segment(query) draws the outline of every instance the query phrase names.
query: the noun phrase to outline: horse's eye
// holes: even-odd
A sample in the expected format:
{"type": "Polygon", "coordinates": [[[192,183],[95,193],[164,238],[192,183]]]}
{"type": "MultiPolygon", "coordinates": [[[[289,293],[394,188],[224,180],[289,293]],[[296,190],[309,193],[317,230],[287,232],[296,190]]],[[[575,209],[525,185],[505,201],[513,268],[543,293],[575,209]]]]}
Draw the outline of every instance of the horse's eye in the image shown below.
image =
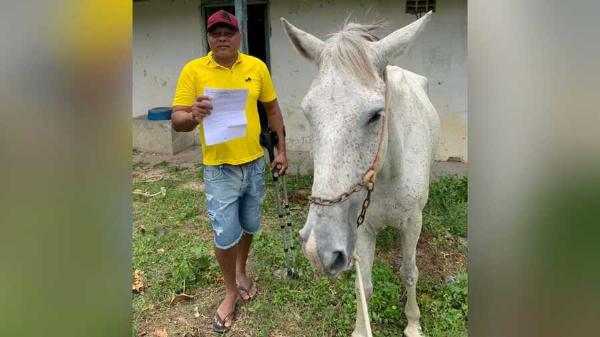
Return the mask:
{"type": "Polygon", "coordinates": [[[379,112],[374,113],[370,118],[367,123],[368,124],[374,123],[376,121],[380,119],[382,115],[381,116],[381,111],[377,111],[379,112]]]}

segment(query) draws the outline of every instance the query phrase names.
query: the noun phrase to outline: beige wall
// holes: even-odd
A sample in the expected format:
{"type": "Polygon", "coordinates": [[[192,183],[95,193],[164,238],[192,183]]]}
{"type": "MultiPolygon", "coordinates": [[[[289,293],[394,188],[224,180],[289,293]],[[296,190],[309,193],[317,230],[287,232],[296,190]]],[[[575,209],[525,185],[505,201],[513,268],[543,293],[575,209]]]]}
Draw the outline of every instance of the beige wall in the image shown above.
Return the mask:
{"type": "MultiPolygon", "coordinates": [[[[284,34],[279,19],[283,16],[295,25],[321,38],[325,38],[328,33],[339,30],[346,17],[352,12],[359,18],[371,5],[373,14],[387,20],[391,29],[397,29],[413,21],[416,17],[404,13],[405,1],[397,0],[362,1],[356,0],[342,1],[326,0],[272,0],[269,6],[272,34],[270,39],[272,75],[284,113],[290,151],[310,152],[309,132],[306,120],[300,110],[300,103],[316,72],[316,67],[300,57],[292,47],[284,34]]],[[[186,62],[205,53],[204,34],[201,29],[200,0],[152,0],[134,3],[133,74],[134,116],[144,114],[150,107],[170,105],[179,71],[186,62]]],[[[442,141],[437,159],[446,160],[450,157],[457,157],[467,161],[467,111],[466,54],[467,0],[438,0],[437,10],[428,26],[408,55],[393,62],[399,66],[428,77],[430,97],[442,120],[442,141]]]]}
{"type": "MultiPolygon", "coordinates": [[[[316,67],[300,57],[290,45],[278,19],[283,16],[294,25],[320,38],[324,39],[328,33],[339,30],[346,17],[352,12],[358,17],[367,10],[368,6],[372,6],[372,14],[385,19],[389,24],[391,29],[397,29],[415,20],[415,16],[404,13],[405,1],[344,1],[342,6],[340,1],[272,1],[270,13],[273,24],[271,42],[271,61],[273,77],[286,114],[286,123],[289,127],[290,148],[310,151],[309,133],[307,123],[300,110],[300,103],[316,72],[316,67]]],[[[466,53],[467,5],[465,0],[439,0],[437,10],[425,31],[416,42],[409,54],[402,58],[395,60],[394,64],[428,77],[430,97],[442,120],[442,143],[436,159],[446,160],[450,157],[458,157],[467,160],[466,53]]]]}
{"type": "Polygon", "coordinates": [[[133,41],[132,45],[133,81],[133,117],[146,114],[148,109],[160,106],[171,106],[173,95],[180,70],[185,63],[205,53],[204,35],[201,21],[200,0],[151,0],[147,1],[134,2],[133,19],[133,41]]]}

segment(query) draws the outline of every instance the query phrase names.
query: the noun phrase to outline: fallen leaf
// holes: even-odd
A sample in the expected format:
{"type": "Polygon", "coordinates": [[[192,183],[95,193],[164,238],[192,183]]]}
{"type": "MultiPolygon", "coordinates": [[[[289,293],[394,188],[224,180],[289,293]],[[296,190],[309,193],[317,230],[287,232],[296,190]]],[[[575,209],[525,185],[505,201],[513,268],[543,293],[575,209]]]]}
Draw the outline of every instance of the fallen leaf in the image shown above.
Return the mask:
{"type": "Polygon", "coordinates": [[[134,281],[132,285],[132,290],[143,295],[145,287],[143,281],[143,271],[137,270],[137,268],[134,272],[134,281]]]}
{"type": "Polygon", "coordinates": [[[165,328],[158,330],[158,329],[154,332],[155,336],[158,337],[168,337],[168,332],[167,334],[166,328],[165,328]]]}
{"type": "Polygon", "coordinates": [[[170,305],[173,305],[177,303],[193,299],[196,297],[194,296],[183,293],[181,293],[174,296],[170,303],[170,305]]]}

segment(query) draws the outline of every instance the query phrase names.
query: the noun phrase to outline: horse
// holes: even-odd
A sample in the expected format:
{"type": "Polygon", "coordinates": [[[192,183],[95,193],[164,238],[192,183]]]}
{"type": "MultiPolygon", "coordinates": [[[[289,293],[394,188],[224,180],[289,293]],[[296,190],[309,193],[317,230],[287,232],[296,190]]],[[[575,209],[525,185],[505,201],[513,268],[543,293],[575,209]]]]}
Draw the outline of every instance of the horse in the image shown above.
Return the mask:
{"type": "MultiPolygon", "coordinates": [[[[314,173],[310,205],[306,221],[300,233],[304,255],[322,272],[334,275],[350,268],[355,253],[359,258],[359,264],[367,300],[373,294],[371,275],[377,233],[390,224],[400,229],[402,250],[401,278],[407,289],[405,312],[407,324],[403,332],[406,337],[421,337],[420,312],[416,299],[416,286],[418,275],[415,256],[422,225],[422,212],[428,197],[431,165],[439,142],[440,123],[438,114],[428,97],[428,85],[427,78],[390,64],[390,60],[405,53],[431,17],[430,13],[379,40],[374,33],[381,28],[381,24],[361,24],[346,21],[342,30],[332,34],[324,41],[292,25],[285,18],[281,18],[284,29],[292,45],[302,56],[317,65],[319,70],[301,104],[311,130],[314,173]],[[367,218],[363,225],[357,226],[358,217],[367,218]],[[372,203],[365,216],[366,207],[372,198],[372,203]]],[[[353,337],[367,337],[363,311],[358,307],[353,337]]],[[[359,281],[357,276],[356,285],[358,298],[359,281]]]]}

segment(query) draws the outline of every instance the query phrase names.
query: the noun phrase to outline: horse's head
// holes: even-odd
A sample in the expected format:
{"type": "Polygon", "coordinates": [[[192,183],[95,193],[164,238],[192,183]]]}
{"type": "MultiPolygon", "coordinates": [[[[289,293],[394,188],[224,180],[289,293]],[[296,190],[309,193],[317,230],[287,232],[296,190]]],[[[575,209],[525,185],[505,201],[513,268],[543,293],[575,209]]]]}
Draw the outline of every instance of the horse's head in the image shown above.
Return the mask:
{"type": "MultiPolygon", "coordinates": [[[[334,199],[350,189],[363,179],[365,173],[372,163],[378,147],[384,112],[385,94],[384,71],[389,60],[405,52],[414,38],[428,20],[430,13],[417,21],[379,40],[372,34],[377,25],[346,24],[342,31],[332,34],[328,40],[323,41],[295,27],[282,18],[284,28],[293,45],[302,56],[317,64],[319,71],[301,104],[312,131],[312,150],[314,161],[314,178],[311,196],[326,199],[334,199]]],[[[330,274],[339,273],[348,267],[355,247],[357,220],[366,191],[361,190],[345,200],[329,206],[311,204],[306,223],[300,232],[303,242],[303,252],[318,268],[330,274]]]]}

